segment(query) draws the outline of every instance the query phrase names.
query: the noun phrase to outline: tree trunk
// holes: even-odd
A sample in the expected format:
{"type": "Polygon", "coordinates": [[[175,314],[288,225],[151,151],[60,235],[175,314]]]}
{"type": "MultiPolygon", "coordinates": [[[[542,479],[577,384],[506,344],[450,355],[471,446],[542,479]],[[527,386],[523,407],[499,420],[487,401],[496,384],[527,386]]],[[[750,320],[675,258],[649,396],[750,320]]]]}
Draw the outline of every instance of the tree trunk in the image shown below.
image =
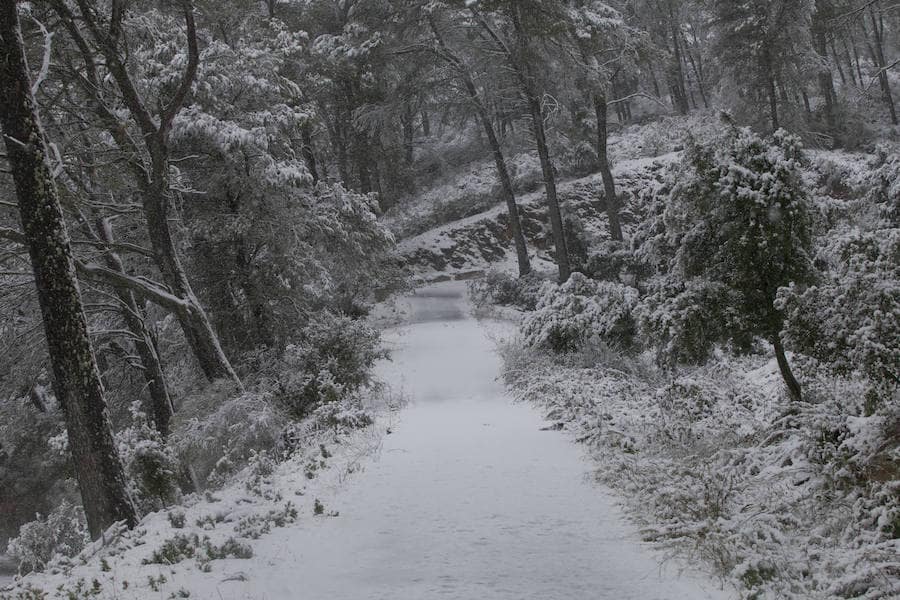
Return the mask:
{"type": "Polygon", "coordinates": [[[519,275],[524,276],[532,272],[519,212],[512,183],[501,147],[489,115],[481,102],[477,90],[468,76],[465,83],[471,99],[475,104],[491,149],[507,208],[510,222],[510,233],[515,245],[519,275]]]}
{"type": "MultiPolygon", "coordinates": [[[[151,416],[155,428],[164,438],[170,434],[170,421],[175,412],[158,352],[155,336],[148,328],[144,318],[144,311],[138,304],[133,292],[122,288],[114,288],[114,292],[122,306],[121,315],[132,336],[132,342],[140,360],[150,399],[147,413],[151,416]]],[[[97,230],[102,241],[107,245],[104,255],[107,266],[114,271],[125,274],[124,266],[118,254],[110,248],[114,240],[111,226],[108,220],[100,220],[97,224],[97,230]]]]}
{"type": "Polygon", "coordinates": [[[783,345],[777,334],[772,341],[780,373],[788,389],[791,398],[796,401],[800,401],[802,398],[800,385],[794,376],[786,357],[783,345]]]}
{"type": "MultiPolygon", "coordinates": [[[[608,217],[610,235],[613,240],[622,241],[623,237],[618,212],[618,199],[616,193],[615,183],[610,167],[608,155],[608,106],[605,94],[599,90],[604,89],[598,86],[590,96],[590,100],[593,105],[597,126],[597,144],[596,148],[600,172],[604,187],[605,202],[603,207],[608,217]]],[[[573,28],[570,33],[578,45],[583,60],[591,72],[588,76],[597,77],[600,72],[599,64],[596,58],[584,44],[579,41],[578,32],[573,28]]]]}
{"type": "Polygon", "coordinates": [[[770,71],[767,84],[767,92],[769,103],[770,118],[773,131],[777,131],[780,127],[778,115],[778,104],[775,79],[770,71]]]}
{"type": "Polygon", "coordinates": [[[597,149],[599,166],[604,187],[605,201],[605,209],[609,222],[610,235],[613,240],[622,241],[623,237],[618,211],[618,200],[614,181],[608,157],[607,103],[605,96],[595,95],[594,100],[594,105],[597,124],[597,149]]]}
{"type": "Polygon", "coordinates": [[[91,536],[96,539],[112,524],[122,520],[130,527],[136,526],[138,515],[127,489],[124,471],[116,447],[105,401],[102,383],[90,342],[70,245],[59,200],[46,162],[46,150],[31,90],[23,43],[19,27],[15,0],[0,0],[0,86],[4,91],[0,96],[0,122],[17,195],[23,230],[27,239],[53,374],[53,388],[63,410],[76,475],[91,536]]]}
{"type": "MultiPolygon", "coordinates": [[[[518,76],[522,93],[527,105],[531,119],[532,131],[541,165],[555,250],[555,257],[558,268],[558,278],[561,284],[569,279],[571,272],[562,218],[559,205],[556,184],[556,178],[546,138],[541,105],[533,86],[532,76],[525,61],[513,61],[517,64],[512,65],[518,76]]],[[[525,32],[522,26],[519,12],[522,8],[516,3],[512,3],[511,15],[519,47],[524,55],[528,45],[525,32]]]]}
{"type": "Polygon", "coordinates": [[[668,5],[670,32],[672,37],[674,58],[674,83],[677,96],[677,107],[680,114],[685,115],[689,113],[689,108],[682,59],[681,46],[678,31],[678,24],[676,21],[672,0],[669,0],[668,5]]]}
{"type": "Polygon", "coordinates": [[[887,68],[884,53],[883,33],[884,27],[883,22],[876,18],[874,6],[870,6],[869,10],[872,23],[875,40],[874,51],[875,62],[878,69],[878,77],[882,91],[884,101],[888,108],[892,123],[896,125],[900,124],[897,113],[887,72],[887,68]]]}
{"type": "Polygon", "coordinates": [[[816,52],[824,63],[818,74],[819,91],[823,97],[825,105],[825,117],[829,135],[833,141],[834,145],[839,145],[838,126],[836,112],[836,96],[832,74],[830,69],[826,67],[828,59],[826,20],[829,16],[827,8],[822,0],[817,0],[816,5],[816,10],[813,20],[813,33],[814,47],[816,52]]]}
{"type": "Polygon", "coordinates": [[[414,114],[410,106],[409,102],[405,102],[402,114],[400,119],[401,121],[403,135],[404,157],[407,166],[411,166],[413,162],[414,146],[414,114]]]}
{"type": "Polygon", "coordinates": [[[142,205],[148,232],[157,267],[170,291],[185,302],[185,307],[176,313],[188,343],[201,369],[209,380],[228,378],[241,388],[241,383],[223,350],[206,313],[195,294],[180,261],[171,233],[168,220],[170,190],[168,180],[168,150],[162,140],[157,137],[149,142],[152,168],[151,178],[142,191],[142,205]]]}
{"type": "Polygon", "coordinates": [[[704,108],[708,109],[710,105],[707,97],[703,80],[702,67],[698,65],[690,51],[687,51],[687,55],[694,74],[704,107],[704,108]]]}
{"type": "Polygon", "coordinates": [[[489,113],[482,100],[474,81],[462,61],[453,54],[446,45],[433,18],[428,21],[438,44],[444,52],[448,61],[455,66],[457,71],[462,79],[468,94],[478,114],[489,143],[498,173],[502,191],[507,206],[510,223],[510,232],[515,244],[519,273],[520,277],[531,273],[531,268],[519,212],[512,183],[505,160],[504,155],[489,113]]]}
{"type": "Polygon", "coordinates": [[[313,186],[317,184],[320,178],[318,171],[317,162],[313,147],[311,128],[310,122],[304,122],[300,128],[302,149],[301,147],[301,153],[312,178],[313,186]]]}
{"type": "Polygon", "coordinates": [[[862,87],[864,82],[863,74],[861,68],[861,61],[858,48],[856,42],[855,38],[853,38],[851,32],[851,45],[852,45],[856,71],[860,87],[862,87]]]}
{"type": "Polygon", "coordinates": [[[424,138],[430,137],[431,133],[430,117],[427,109],[423,108],[421,111],[421,124],[424,138]]]}

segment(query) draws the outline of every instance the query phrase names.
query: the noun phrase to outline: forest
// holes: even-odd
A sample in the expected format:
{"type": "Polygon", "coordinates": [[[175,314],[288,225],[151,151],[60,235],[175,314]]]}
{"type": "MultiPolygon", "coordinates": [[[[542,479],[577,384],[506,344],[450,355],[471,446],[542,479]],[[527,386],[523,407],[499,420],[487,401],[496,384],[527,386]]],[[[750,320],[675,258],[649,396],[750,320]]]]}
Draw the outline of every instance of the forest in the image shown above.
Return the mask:
{"type": "MultiPolygon", "coordinates": [[[[507,323],[512,330],[492,348],[505,394],[536,411],[589,458],[592,480],[617,497],[642,542],[701,571],[731,598],[900,598],[900,4],[878,0],[0,0],[0,568],[0,599],[221,597],[233,562],[245,562],[232,597],[283,597],[253,586],[266,572],[258,541],[278,531],[347,518],[337,484],[371,476],[363,468],[417,402],[415,360],[398,350],[397,328],[434,345],[432,378],[455,390],[467,349],[417,327],[423,304],[459,292],[468,323],[507,323]]],[[[458,589],[454,598],[523,598],[527,595],[473,595],[458,589]]],[[[363,585],[347,598],[382,597],[363,585]]],[[[395,598],[438,597],[395,589],[395,598]]],[[[581,598],[560,588],[543,598],[581,598]]]]}

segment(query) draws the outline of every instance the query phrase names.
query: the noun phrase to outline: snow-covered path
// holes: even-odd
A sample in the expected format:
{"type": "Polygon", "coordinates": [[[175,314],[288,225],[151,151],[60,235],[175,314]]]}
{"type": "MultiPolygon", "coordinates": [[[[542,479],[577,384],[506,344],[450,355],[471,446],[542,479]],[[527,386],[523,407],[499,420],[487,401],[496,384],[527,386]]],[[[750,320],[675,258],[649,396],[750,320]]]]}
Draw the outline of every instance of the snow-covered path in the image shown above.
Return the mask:
{"type": "MultiPolygon", "coordinates": [[[[255,553],[243,583],[219,587],[223,598],[327,600],[532,599],[696,600],[729,597],[707,581],[679,577],[674,568],[660,569],[659,556],[640,543],[634,528],[627,524],[611,498],[586,480],[589,469],[578,447],[560,433],[540,430],[546,424],[530,406],[510,403],[496,377],[501,365],[483,325],[465,316],[461,284],[450,283],[429,287],[414,299],[411,323],[386,334],[394,348],[393,361],[382,366],[382,376],[404,389],[411,402],[386,440],[380,457],[326,501],[326,510],[340,511],[338,518],[305,519],[290,528],[277,530],[254,545],[255,553]]],[[[497,322],[486,328],[508,331],[509,327],[497,322]]]]}

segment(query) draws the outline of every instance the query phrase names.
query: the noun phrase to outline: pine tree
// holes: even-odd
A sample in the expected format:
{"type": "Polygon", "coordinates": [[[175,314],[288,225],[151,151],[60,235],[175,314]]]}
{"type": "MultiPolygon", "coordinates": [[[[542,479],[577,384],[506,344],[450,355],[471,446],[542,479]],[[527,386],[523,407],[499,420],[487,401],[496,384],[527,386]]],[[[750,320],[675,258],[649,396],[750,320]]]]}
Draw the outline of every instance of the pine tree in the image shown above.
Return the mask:
{"type": "Polygon", "coordinates": [[[115,444],[105,401],[103,388],[90,341],[67,230],[51,173],[47,163],[47,152],[32,93],[15,1],[3,0],[0,4],[0,87],[5,91],[0,97],[0,122],[15,185],[22,225],[31,260],[53,374],[53,387],[65,415],[69,445],[91,535],[96,538],[114,522],[123,521],[133,527],[137,522],[137,513],[127,489],[124,471],[115,444]]]}
{"type": "MultiPolygon", "coordinates": [[[[711,323],[717,337],[746,345],[756,335],[772,344],[781,373],[792,398],[800,400],[801,389],[788,364],[781,336],[785,318],[775,304],[779,290],[793,283],[801,285],[812,280],[813,269],[809,255],[810,245],[808,199],[799,168],[803,153],[798,138],[781,130],[766,140],[747,129],[732,129],[721,143],[708,146],[694,145],[688,149],[663,217],[670,246],[676,249],[670,277],[682,283],[700,279],[710,283],[704,290],[717,289],[715,294],[695,294],[694,302],[704,297],[723,305],[708,313],[720,315],[720,323],[711,323]]],[[[711,336],[704,343],[717,341],[711,336]]]]}

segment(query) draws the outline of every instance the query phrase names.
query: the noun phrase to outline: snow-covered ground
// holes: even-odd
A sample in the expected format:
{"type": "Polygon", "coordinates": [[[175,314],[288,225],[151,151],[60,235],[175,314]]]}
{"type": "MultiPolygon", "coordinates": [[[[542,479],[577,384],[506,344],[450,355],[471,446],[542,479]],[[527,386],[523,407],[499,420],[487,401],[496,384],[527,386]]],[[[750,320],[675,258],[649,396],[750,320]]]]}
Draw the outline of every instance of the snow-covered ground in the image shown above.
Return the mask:
{"type": "Polygon", "coordinates": [[[294,598],[424,600],[432,598],[541,600],[582,598],[695,600],[728,597],[710,581],[678,574],[674,564],[660,568],[661,556],[640,542],[636,529],[627,524],[611,496],[586,480],[587,467],[578,448],[557,432],[541,430],[546,424],[531,406],[511,403],[497,377],[500,367],[489,332],[500,336],[511,328],[495,321],[484,328],[466,314],[463,283],[451,281],[424,289],[413,299],[412,323],[389,331],[385,336],[394,347],[393,360],[380,368],[383,378],[403,387],[411,402],[384,443],[380,458],[331,499],[327,509],[340,511],[337,518],[312,520],[276,531],[255,544],[247,579],[220,585],[221,598],[294,598]]]}
{"type": "Polygon", "coordinates": [[[615,500],[588,475],[592,468],[577,445],[547,424],[530,404],[511,402],[498,378],[501,367],[494,340],[513,331],[510,322],[473,320],[465,298],[465,282],[454,281],[423,288],[403,306],[404,324],[385,331],[394,359],[379,366],[379,375],[410,400],[398,419],[381,419],[375,430],[329,447],[335,453],[319,476],[309,481],[303,472],[304,458],[283,463],[258,495],[238,485],[188,508],[176,532],[193,533],[195,523],[218,544],[244,523],[269,523],[261,516],[264,498],[275,512],[291,496],[298,512],[241,539],[243,557],[205,562],[172,557],[175,562],[142,559],[173,535],[173,516],[153,515],[121,547],[68,572],[26,578],[22,585],[58,591],[62,598],[72,589],[102,598],[192,597],[221,599],[429,600],[433,598],[535,600],[605,599],[626,600],[720,600],[730,596],[701,575],[682,573],[674,560],[663,564],[663,554],[641,541],[637,529],[625,519],[615,500]],[[321,516],[312,517],[311,498],[322,499],[321,516]]]}
{"type": "Polygon", "coordinates": [[[0,551],[0,588],[12,582],[13,576],[16,570],[13,561],[4,553],[0,551]]]}

